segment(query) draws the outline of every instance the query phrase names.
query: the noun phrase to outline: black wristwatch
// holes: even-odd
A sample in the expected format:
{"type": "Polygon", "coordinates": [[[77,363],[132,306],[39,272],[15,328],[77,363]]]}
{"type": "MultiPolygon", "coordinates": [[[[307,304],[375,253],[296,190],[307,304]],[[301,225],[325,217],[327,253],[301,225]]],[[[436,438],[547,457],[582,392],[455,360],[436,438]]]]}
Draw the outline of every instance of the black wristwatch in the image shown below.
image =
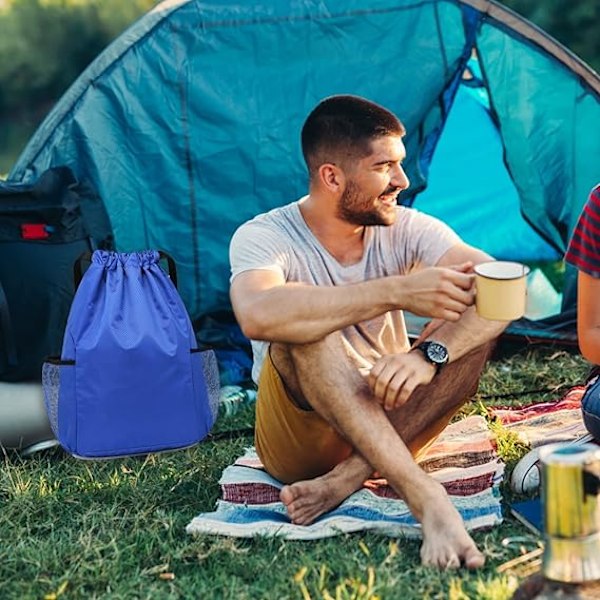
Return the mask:
{"type": "Polygon", "coordinates": [[[422,352],[427,361],[434,365],[438,371],[448,362],[449,358],[448,350],[442,343],[434,341],[425,341],[415,347],[422,352]]]}

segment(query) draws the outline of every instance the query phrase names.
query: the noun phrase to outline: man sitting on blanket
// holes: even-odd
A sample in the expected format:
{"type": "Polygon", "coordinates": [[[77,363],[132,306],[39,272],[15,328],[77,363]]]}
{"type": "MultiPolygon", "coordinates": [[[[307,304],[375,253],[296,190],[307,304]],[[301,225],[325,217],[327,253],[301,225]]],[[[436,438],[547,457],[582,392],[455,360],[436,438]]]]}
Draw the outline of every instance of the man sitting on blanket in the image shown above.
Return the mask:
{"type": "Polygon", "coordinates": [[[231,241],[231,299],[237,320],[246,336],[253,340],[255,379],[260,373],[256,411],[255,447],[268,473],[287,484],[280,493],[292,523],[308,524],[344,500],[376,472],[385,477],[422,525],[422,563],[441,567],[482,567],[484,560],[442,486],[419,469],[414,457],[436,438],[476,387],[492,342],[505,325],[480,319],[475,313],[472,266],[491,257],[464,243],[442,222],[396,203],[398,194],[410,185],[402,168],[404,125],[385,108],[356,96],[333,96],[322,101],[309,115],[302,129],[302,147],[310,177],[309,196],[256,217],[239,228],[231,241]],[[434,319],[411,349],[407,335],[402,310],[434,319]]]}

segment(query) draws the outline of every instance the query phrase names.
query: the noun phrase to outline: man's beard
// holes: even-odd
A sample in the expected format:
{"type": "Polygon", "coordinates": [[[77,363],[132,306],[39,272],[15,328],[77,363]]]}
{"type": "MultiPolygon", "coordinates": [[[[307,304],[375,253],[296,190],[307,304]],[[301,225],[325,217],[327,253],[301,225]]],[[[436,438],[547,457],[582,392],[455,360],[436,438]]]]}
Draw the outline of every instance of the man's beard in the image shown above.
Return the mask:
{"type": "MultiPolygon", "coordinates": [[[[344,220],[350,223],[361,226],[373,226],[377,225],[388,226],[393,224],[396,219],[396,210],[390,210],[389,206],[384,204],[376,206],[372,197],[368,197],[361,193],[359,186],[352,181],[349,181],[339,202],[338,209],[338,216],[344,220]]],[[[394,193],[397,188],[390,188],[381,195],[394,193]]]]}

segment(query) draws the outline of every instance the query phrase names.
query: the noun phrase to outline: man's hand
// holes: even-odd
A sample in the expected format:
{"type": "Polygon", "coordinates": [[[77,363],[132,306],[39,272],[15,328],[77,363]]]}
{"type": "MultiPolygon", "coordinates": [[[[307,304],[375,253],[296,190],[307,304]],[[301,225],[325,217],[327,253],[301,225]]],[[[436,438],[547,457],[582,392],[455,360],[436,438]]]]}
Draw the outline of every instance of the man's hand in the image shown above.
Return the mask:
{"type": "Polygon", "coordinates": [[[385,355],[376,361],[368,376],[368,382],[375,397],[382,405],[386,411],[395,409],[406,403],[417,386],[430,383],[436,373],[436,367],[425,359],[420,351],[415,352],[385,355]]]}
{"type": "Polygon", "coordinates": [[[442,319],[448,321],[457,321],[461,316],[474,302],[475,297],[474,282],[475,275],[471,273],[473,264],[469,262],[453,267],[431,267],[407,275],[404,279],[402,307],[416,315],[442,319]]]}

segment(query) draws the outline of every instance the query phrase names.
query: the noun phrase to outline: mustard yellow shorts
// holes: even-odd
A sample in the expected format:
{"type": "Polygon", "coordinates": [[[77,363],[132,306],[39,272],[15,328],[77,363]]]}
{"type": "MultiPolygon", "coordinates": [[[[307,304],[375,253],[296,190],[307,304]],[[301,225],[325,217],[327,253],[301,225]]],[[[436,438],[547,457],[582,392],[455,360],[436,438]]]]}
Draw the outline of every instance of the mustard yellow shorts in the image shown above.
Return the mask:
{"type": "Polygon", "coordinates": [[[267,352],[261,372],[258,388],[256,410],[255,445],[258,455],[266,469],[271,475],[285,483],[315,478],[328,472],[352,454],[352,446],[316,412],[299,408],[290,397],[267,352]]]}
{"type": "MultiPolygon", "coordinates": [[[[270,474],[284,483],[288,483],[317,477],[327,473],[352,454],[352,446],[316,412],[299,408],[289,395],[280,376],[267,353],[260,375],[256,408],[255,445],[258,455],[266,469],[270,474]]],[[[454,407],[414,437],[408,445],[408,449],[417,460],[445,428],[459,409],[454,407]]]]}

